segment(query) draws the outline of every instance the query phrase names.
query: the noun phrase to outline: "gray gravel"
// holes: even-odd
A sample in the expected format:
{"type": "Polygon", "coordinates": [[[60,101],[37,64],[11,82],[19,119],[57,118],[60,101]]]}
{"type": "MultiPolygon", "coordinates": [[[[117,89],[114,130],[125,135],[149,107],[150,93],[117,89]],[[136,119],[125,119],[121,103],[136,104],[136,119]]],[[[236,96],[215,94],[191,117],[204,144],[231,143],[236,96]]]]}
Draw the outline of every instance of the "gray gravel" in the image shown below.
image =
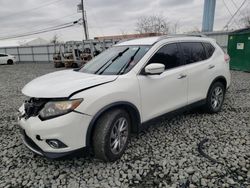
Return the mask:
{"type": "Polygon", "coordinates": [[[82,157],[60,160],[50,160],[35,155],[27,149],[21,142],[16,119],[16,110],[22,103],[25,98],[20,91],[23,86],[29,81],[38,76],[55,70],[51,64],[22,64],[10,66],[0,66],[0,146],[1,150],[0,157],[0,187],[122,187],[244,187],[250,187],[250,73],[238,72],[232,72],[233,83],[226,97],[222,112],[214,115],[205,114],[198,111],[189,112],[169,120],[164,118],[148,130],[142,133],[137,137],[133,136],[124,156],[119,161],[112,163],[105,163],[89,157],[82,157]],[[199,154],[197,150],[197,144],[205,138],[209,138],[209,142],[204,145],[204,152],[220,163],[214,163],[199,154]]]}

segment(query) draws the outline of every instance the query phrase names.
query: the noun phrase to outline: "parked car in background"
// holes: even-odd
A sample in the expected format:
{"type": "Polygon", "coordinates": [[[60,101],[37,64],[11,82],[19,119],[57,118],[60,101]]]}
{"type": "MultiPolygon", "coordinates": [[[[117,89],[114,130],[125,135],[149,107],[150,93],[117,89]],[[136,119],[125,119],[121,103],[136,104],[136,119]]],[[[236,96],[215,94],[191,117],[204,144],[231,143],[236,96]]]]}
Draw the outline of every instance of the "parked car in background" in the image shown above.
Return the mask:
{"type": "Polygon", "coordinates": [[[16,60],[15,56],[7,54],[0,54],[0,64],[7,64],[11,65],[15,63],[16,61],[16,60]]]}
{"type": "Polygon", "coordinates": [[[229,58],[217,44],[214,40],[206,37],[182,36],[162,36],[131,40],[117,44],[102,53],[79,69],[62,71],[51,73],[35,79],[26,85],[21,92],[29,98],[20,108],[19,122],[25,145],[35,153],[51,158],[55,158],[63,156],[83,148],[92,148],[95,157],[107,161],[114,161],[120,158],[126,149],[131,133],[137,133],[153,119],[168,114],[193,107],[201,106],[209,113],[215,113],[220,112],[226,91],[230,84],[229,58]]]}

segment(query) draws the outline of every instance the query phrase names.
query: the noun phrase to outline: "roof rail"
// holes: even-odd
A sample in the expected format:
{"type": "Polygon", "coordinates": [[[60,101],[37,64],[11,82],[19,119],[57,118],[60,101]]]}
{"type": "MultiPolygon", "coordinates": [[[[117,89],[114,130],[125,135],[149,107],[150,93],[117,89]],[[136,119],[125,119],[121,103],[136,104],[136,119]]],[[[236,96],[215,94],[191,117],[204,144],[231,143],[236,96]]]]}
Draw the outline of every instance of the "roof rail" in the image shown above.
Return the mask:
{"type": "Polygon", "coordinates": [[[127,39],[123,39],[118,41],[116,44],[118,44],[132,40],[135,40],[133,38],[129,38],[127,39]]]}
{"type": "Polygon", "coordinates": [[[198,33],[191,33],[189,34],[178,34],[168,35],[164,35],[160,36],[158,40],[157,41],[157,42],[161,40],[175,37],[208,37],[206,35],[198,33]]]}
{"type": "Polygon", "coordinates": [[[183,34],[187,36],[201,37],[208,37],[204,34],[200,33],[192,33],[188,34],[183,34]]]}

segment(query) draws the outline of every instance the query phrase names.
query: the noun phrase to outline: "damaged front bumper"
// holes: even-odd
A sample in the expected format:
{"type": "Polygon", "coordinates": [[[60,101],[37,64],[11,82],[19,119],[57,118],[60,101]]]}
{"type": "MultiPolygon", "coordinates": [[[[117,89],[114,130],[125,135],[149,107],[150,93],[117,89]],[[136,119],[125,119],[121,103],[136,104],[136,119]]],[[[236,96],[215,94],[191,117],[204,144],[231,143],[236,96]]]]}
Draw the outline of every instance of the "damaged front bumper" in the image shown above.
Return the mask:
{"type": "Polygon", "coordinates": [[[25,130],[21,129],[20,130],[22,136],[22,140],[25,146],[33,152],[38,155],[47,157],[48,158],[53,159],[60,158],[66,156],[67,156],[78,151],[82,151],[86,152],[87,149],[85,147],[75,150],[67,152],[58,153],[50,152],[45,152],[34,142],[33,141],[25,132],[25,130]]]}
{"type": "Polygon", "coordinates": [[[59,158],[68,155],[77,151],[82,150],[86,151],[86,136],[89,123],[91,120],[91,116],[78,113],[74,112],[69,113],[56,118],[51,119],[42,121],[38,116],[29,117],[27,118],[24,114],[24,104],[19,110],[19,114],[18,123],[20,127],[23,142],[30,150],[39,155],[54,159],[55,158],[59,158]],[[56,140],[66,145],[64,147],[59,147],[57,148],[53,147],[49,144],[50,140],[56,140]]]}

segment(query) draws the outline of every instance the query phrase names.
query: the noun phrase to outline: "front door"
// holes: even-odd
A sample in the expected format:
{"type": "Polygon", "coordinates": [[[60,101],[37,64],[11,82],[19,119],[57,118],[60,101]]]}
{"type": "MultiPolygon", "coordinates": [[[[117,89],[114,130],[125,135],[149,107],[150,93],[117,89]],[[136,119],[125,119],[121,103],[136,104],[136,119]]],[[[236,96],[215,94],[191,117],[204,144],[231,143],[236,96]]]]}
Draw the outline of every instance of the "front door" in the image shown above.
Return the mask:
{"type": "Polygon", "coordinates": [[[141,95],[142,121],[143,122],[164,114],[171,111],[187,105],[187,74],[184,66],[182,66],[181,56],[177,44],[173,43],[172,44],[168,44],[160,48],[149,61],[146,65],[153,63],[161,63],[165,65],[165,72],[159,75],[144,75],[140,74],[138,77],[140,87],[141,95]]]}

